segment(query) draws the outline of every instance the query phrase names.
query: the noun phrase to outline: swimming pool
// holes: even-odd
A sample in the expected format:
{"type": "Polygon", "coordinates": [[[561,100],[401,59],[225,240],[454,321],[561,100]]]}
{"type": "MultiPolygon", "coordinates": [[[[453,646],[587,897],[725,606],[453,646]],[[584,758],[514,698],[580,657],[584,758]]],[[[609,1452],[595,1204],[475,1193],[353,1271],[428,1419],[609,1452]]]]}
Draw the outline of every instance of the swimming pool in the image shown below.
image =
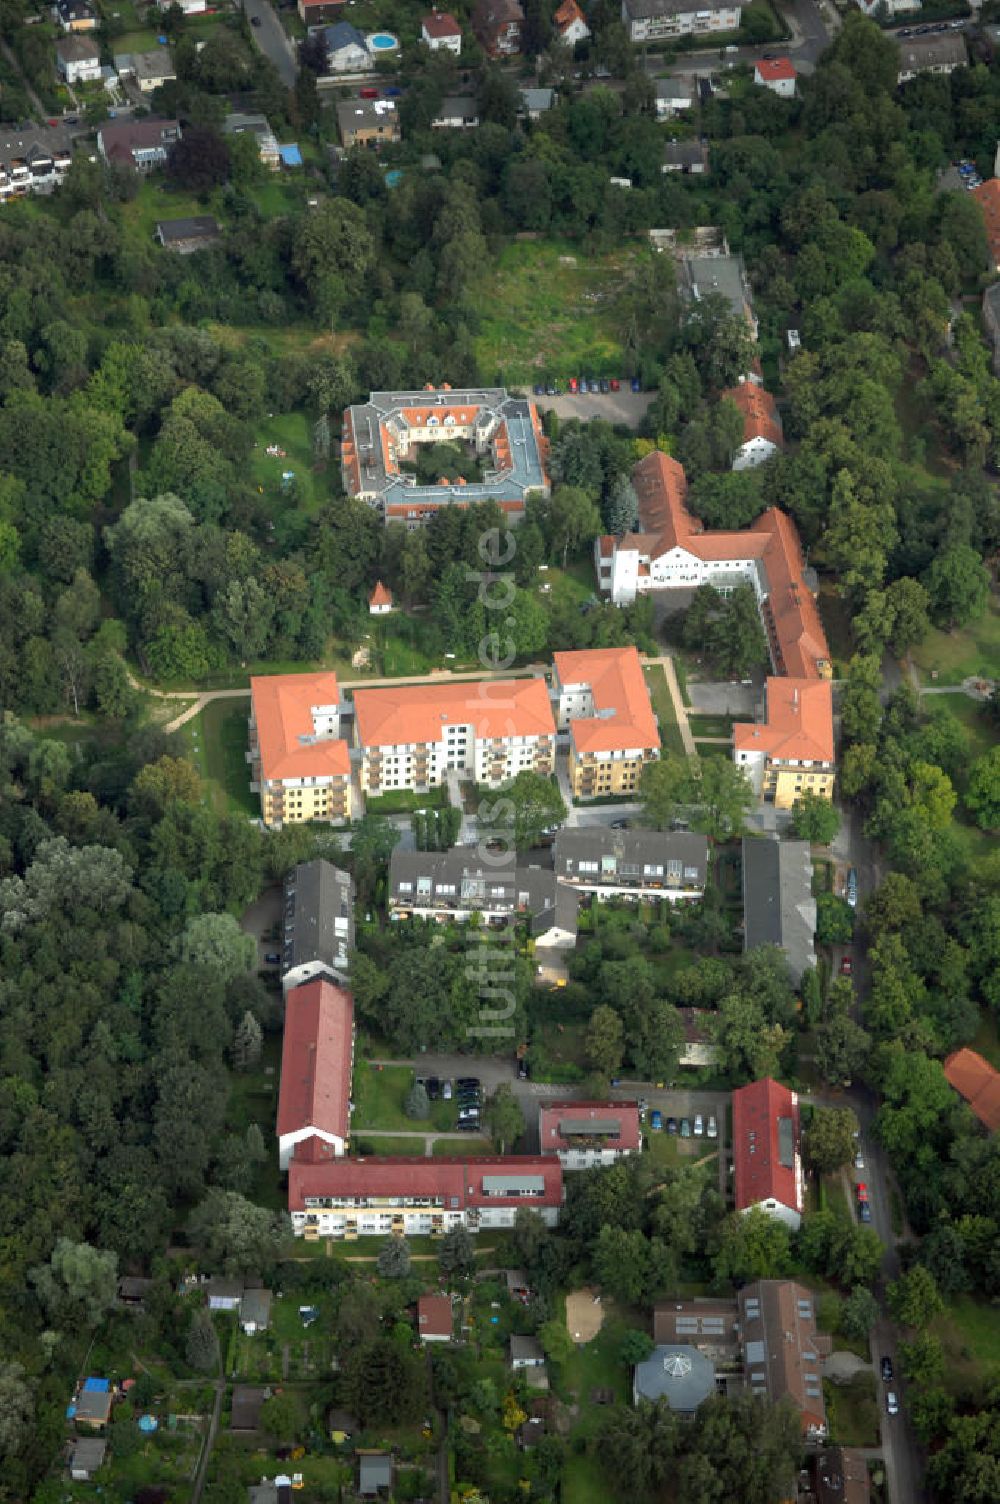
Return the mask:
{"type": "Polygon", "coordinates": [[[399,46],[398,38],[392,34],[380,32],[369,35],[368,44],[373,51],[390,51],[397,50],[399,46]]]}

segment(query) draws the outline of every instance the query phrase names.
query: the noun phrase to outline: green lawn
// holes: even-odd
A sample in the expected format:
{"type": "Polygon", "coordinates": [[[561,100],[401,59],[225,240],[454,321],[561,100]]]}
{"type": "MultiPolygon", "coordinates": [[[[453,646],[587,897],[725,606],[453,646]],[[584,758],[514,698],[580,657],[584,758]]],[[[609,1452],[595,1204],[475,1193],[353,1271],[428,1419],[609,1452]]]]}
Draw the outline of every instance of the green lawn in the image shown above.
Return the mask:
{"type": "Polygon", "coordinates": [[[298,509],[308,513],[316,510],[330,496],[329,461],[327,474],[317,474],[314,469],[311,419],[302,411],[268,417],[258,428],[251,460],[251,478],[254,483],[278,499],[278,512],[286,510],[282,502],[283,474],[290,471],[294,474],[298,509]],[[265,451],[274,444],[286,452],[283,457],[269,456],[265,451]]]}
{"type": "Polygon", "coordinates": [[[966,734],[970,761],[985,753],[999,739],[987,718],[987,707],[981,702],[973,699],[961,692],[956,693],[928,696],[922,700],[923,708],[929,712],[937,708],[945,709],[961,722],[966,734]]]}
{"type": "Polygon", "coordinates": [[[362,1130],[360,1135],[353,1136],[351,1142],[351,1153],[375,1156],[423,1156],[425,1152],[425,1140],[419,1136],[397,1137],[381,1137],[372,1130],[362,1130]]]}
{"type": "Polygon", "coordinates": [[[445,808],[449,803],[447,787],[443,785],[422,793],[405,790],[394,790],[380,796],[366,796],[365,806],[368,811],[385,815],[411,813],[417,810],[445,808]]]}
{"type": "Polygon", "coordinates": [[[387,1066],[380,1069],[360,1060],[356,1067],[354,1082],[354,1098],[356,1109],[352,1124],[354,1133],[363,1133],[364,1129],[439,1131],[447,1131],[455,1127],[457,1104],[440,1100],[430,1103],[430,1118],[418,1122],[407,1117],[403,1110],[404,1101],[413,1080],[413,1072],[407,1067],[387,1066]]]}
{"type": "Polygon", "coordinates": [[[690,714],[688,718],[690,728],[693,736],[697,739],[703,737],[730,737],[734,721],[734,717],[722,715],[690,714]]]}
{"type": "Polygon", "coordinates": [[[496,1152],[492,1141],[469,1134],[464,1141],[453,1139],[439,1139],[433,1144],[432,1151],[434,1157],[445,1158],[472,1156],[490,1156],[496,1152]]]}
{"type": "Polygon", "coordinates": [[[965,629],[948,632],[933,630],[919,647],[913,649],[911,655],[925,683],[956,684],[969,676],[1000,677],[1000,599],[993,595],[985,615],[965,629]]]}
{"type": "Polygon", "coordinates": [[[260,816],[259,798],[250,791],[250,768],[245,759],[249,705],[249,695],[247,699],[211,701],[200,714],[180,729],[185,746],[205,782],[207,801],[219,812],[241,813],[251,817],[260,816]]]}
{"type": "Polygon", "coordinates": [[[481,303],[484,319],[474,349],[485,380],[524,385],[545,377],[565,382],[571,374],[621,375],[623,353],[615,306],[620,288],[630,269],[644,253],[644,248],[628,246],[598,257],[589,256],[579,245],[552,241],[516,242],[505,247],[496,269],[486,276],[481,303]]]}
{"type": "Polygon", "coordinates": [[[830,1441],[849,1446],[865,1447],[878,1445],[878,1408],[876,1398],[874,1374],[868,1370],[857,1373],[849,1384],[839,1385],[825,1379],[823,1386],[826,1403],[830,1441]]]}
{"type": "Polygon", "coordinates": [[[672,698],[663,669],[659,666],[645,667],[644,672],[654,711],[658,720],[662,746],[666,750],[679,756],[684,756],[684,746],[682,741],[672,698]]]}
{"type": "Polygon", "coordinates": [[[951,1303],[945,1315],[938,1320],[946,1330],[941,1334],[948,1350],[955,1344],[985,1371],[994,1376],[1000,1369],[1000,1307],[977,1301],[968,1295],[956,1297],[951,1303]]]}

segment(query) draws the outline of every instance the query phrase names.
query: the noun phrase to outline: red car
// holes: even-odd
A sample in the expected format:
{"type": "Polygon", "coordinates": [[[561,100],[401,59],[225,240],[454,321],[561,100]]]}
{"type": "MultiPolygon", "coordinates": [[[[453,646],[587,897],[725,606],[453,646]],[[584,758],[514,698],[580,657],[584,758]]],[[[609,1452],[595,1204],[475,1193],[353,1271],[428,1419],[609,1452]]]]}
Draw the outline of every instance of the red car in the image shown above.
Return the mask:
{"type": "Polygon", "coordinates": [[[839,971],[842,976],[851,977],[853,969],[853,964],[851,956],[845,954],[841,959],[839,971]]]}
{"type": "Polygon", "coordinates": [[[866,1183],[860,1182],[856,1184],[856,1193],[858,1202],[863,1202],[868,1200],[868,1195],[866,1183]]]}
{"type": "Polygon", "coordinates": [[[620,381],[616,378],[612,378],[610,381],[610,387],[612,391],[616,392],[620,390],[620,381]]]}
{"type": "Polygon", "coordinates": [[[363,99],[376,99],[379,97],[377,88],[368,87],[360,89],[359,93],[359,97],[363,99]]]}
{"type": "Polygon", "coordinates": [[[577,378],[574,377],[570,377],[568,383],[570,393],[576,394],[578,390],[578,385],[577,378]]]}

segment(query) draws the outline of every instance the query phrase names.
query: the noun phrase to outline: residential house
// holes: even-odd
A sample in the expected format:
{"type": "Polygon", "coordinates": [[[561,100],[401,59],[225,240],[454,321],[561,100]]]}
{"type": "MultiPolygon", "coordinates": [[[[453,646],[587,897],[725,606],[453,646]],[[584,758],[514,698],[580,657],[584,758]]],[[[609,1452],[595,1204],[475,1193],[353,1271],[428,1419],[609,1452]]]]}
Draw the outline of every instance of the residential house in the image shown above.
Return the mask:
{"type": "Polygon", "coordinates": [[[801,1134],[798,1095],[771,1078],[765,1078],[737,1089],[732,1093],[733,1149],[735,1177],[735,1205],[741,1213],[757,1206],[795,1232],[800,1226],[804,1202],[804,1180],[801,1152],[801,1134]]]}
{"type": "Polygon", "coordinates": [[[245,1289],[238,1308],[240,1325],[245,1335],[254,1335],[267,1330],[270,1324],[270,1317],[272,1298],[272,1292],[264,1287],[245,1289]]]}
{"type": "Polygon", "coordinates": [[[766,680],[763,717],[759,722],[734,724],[733,733],[734,759],[745,773],[759,798],[780,808],[790,809],[804,791],[828,799],[832,798],[836,770],[835,757],[832,690],[829,680],[771,677],[766,680]]]}
{"type": "Polygon", "coordinates": [[[554,107],[556,99],[556,91],[549,86],[539,88],[519,88],[521,102],[519,114],[532,121],[537,121],[544,114],[554,107]]]}
{"type": "Polygon", "coordinates": [[[466,506],[492,500],[512,521],[522,517],[529,493],[549,494],[548,446],[534,402],[509,395],[504,388],[456,391],[446,384],[438,389],[428,384],[422,391],[372,392],[367,403],[349,407],[342,416],[341,471],[345,493],[367,501],[385,521],[402,521],[410,530],[427,521],[441,506],[466,506]],[[445,441],[471,445],[483,471],[480,481],[442,477],[433,485],[414,485],[414,477],[399,468],[418,446],[445,441]]]}
{"type": "Polygon", "coordinates": [[[760,946],[775,945],[784,953],[793,982],[798,987],[806,971],[816,965],[814,944],[817,913],[817,904],[812,892],[813,869],[810,842],[745,836],[742,843],[742,870],[744,913],[744,951],[748,952],[760,946]]]}
{"type": "Polygon", "coordinates": [[[793,98],[796,90],[796,71],[789,57],[760,58],[754,65],[754,83],[765,88],[782,98],[793,98]]]}
{"type": "Polygon", "coordinates": [[[327,66],[329,74],[347,74],[367,71],[371,65],[371,58],[364,34],[348,22],[338,21],[324,29],[323,36],[327,49],[327,66]]]}
{"type": "Polygon", "coordinates": [[[87,1377],[70,1410],[77,1429],[99,1430],[107,1424],[110,1418],[113,1396],[110,1381],[104,1378],[87,1377]]]}
{"type": "Polygon", "coordinates": [[[743,439],[733,458],[732,467],[734,471],[756,467],[783,448],[782,427],[774,397],[753,379],[741,381],[737,386],[725,390],[721,395],[736,405],[743,419],[743,439]]]}
{"type": "Polygon", "coordinates": [[[392,591],[379,579],[370,594],[368,604],[369,614],[374,616],[390,614],[393,608],[393,598],[392,591]]]}
{"type": "Polygon", "coordinates": [[[537,1337],[516,1335],[509,1338],[509,1357],[511,1368],[516,1371],[524,1369],[545,1367],[545,1353],[537,1337]]]}
{"type": "Polygon", "coordinates": [[[456,56],[460,56],[462,34],[461,27],[451,14],[435,10],[423,17],[421,24],[421,39],[425,46],[434,51],[448,50],[456,56]]]}
{"type": "Polygon", "coordinates": [[[181,129],[178,120],[147,117],[142,119],[104,122],[98,129],[97,142],[99,153],[107,163],[128,166],[139,172],[148,172],[165,164],[171,146],[181,139],[181,129]]]}
{"type": "Polygon", "coordinates": [[[336,21],[343,13],[345,0],[297,0],[297,8],[299,16],[309,30],[323,24],[336,21]]]}
{"type": "Polygon", "coordinates": [[[349,873],[322,859],[298,864],[285,881],[282,968],[282,984],[286,993],[310,980],[324,979],[337,984],[345,984],[350,967],[350,958],[354,945],[354,882],[349,873]]]}
{"type": "Polygon", "coordinates": [[[695,99],[694,78],[677,75],[670,75],[665,78],[656,80],[655,105],[657,119],[671,119],[692,109],[695,99]]]}
{"type": "Polygon", "coordinates": [[[177,4],[184,15],[188,16],[205,13],[208,9],[208,0],[156,0],[159,10],[166,11],[170,9],[173,4],[177,4]]]}
{"type": "Polygon", "coordinates": [[[55,45],[56,63],[59,74],[68,86],[101,80],[100,50],[97,42],[88,36],[74,32],[57,40],[55,45]]]}
{"type": "Polygon", "coordinates": [[[993,177],[971,191],[983,212],[986,228],[990,269],[991,273],[1000,272],[1000,178],[993,177]]]}
{"type": "Polygon", "coordinates": [[[95,31],[98,26],[98,17],[92,6],[85,0],[58,0],[51,8],[53,17],[65,33],[79,33],[95,31]]]}
{"type": "Polygon", "coordinates": [[[455,778],[495,788],[527,769],[549,777],[554,767],[555,728],[545,680],[538,678],[393,686],[357,690],[354,695],[356,739],[361,751],[361,785],[366,794],[380,794],[391,789],[428,790],[455,778]]]}
{"type": "Polygon", "coordinates": [[[683,1416],[692,1417],[702,1402],[716,1392],[715,1364],[707,1355],[696,1347],[685,1344],[657,1345],[647,1359],[635,1366],[633,1372],[633,1403],[638,1404],[642,1400],[652,1403],[665,1399],[671,1410],[683,1416]]]}
{"type": "Polygon", "coordinates": [[[157,221],[155,237],[161,246],[179,254],[188,255],[200,250],[211,248],[221,240],[222,232],[218,222],[213,215],[200,215],[187,218],[157,221]]]}
{"type": "Polygon", "coordinates": [[[154,1280],[132,1276],[123,1276],[118,1280],[117,1291],[117,1300],[120,1306],[135,1310],[142,1309],[147,1296],[154,1286],[154,1280]]]}
{"type": "MultiPolygon", "coordinates": [[[[983,318],[985,327],[993,345],[993,364],[994,374],[1000,376],[1000,282],[996,282],[986,289],[983,295],[983,318]]],[[[2,196],[2,178],[0,178],[0,196],[2,196]]]]}
{"type": "Polygon", "coordinates": [[[62,127],[33,127],[26,131],[15,131],[9,126],[0,125],[0,203],[34,193],[50,193],[63,181],[72,161],[72,148],[68,132],[62,127]]]}
{"type": "Polygon", "coordinates": [[[236,1384],[233,1389],[231,1404],[230,1430],[234,1432],[250,1432],[258,1430],[261,1407],[271,1395],[271,1391],[268,1387],[236,1384]]]}
{"type": "Polygon", "coordinates": [[[119,54],[114,57],[114,68],[120,77],[131,77],[141,93],[150,93],[167,82],[176,80],[177,75],[171,54],[168,49],[160,47],[148,51],[119,54]]]}
{"type": "Polygon", "coordinates": [[[516,55],[520,52],[522,27],[524,23],[524,12],[517,0],[477,0],[472,16],[472,29],[484,51],[493,58],[516,55]]]}
{"type": "Polygon", "coordinates": [[[708,844],[705,835],[687,832],[659,832],[641,829],[615,830],[606,826],[564,827],[557,833],[553,850],[553,868],[559,881],[602,898],[646,898],[695,899],[704,892],[708,865],[708,844]]]}
{"type": "Polygon", "coordinates": [[[735,1301],[730,1299],[696,1297],[692,1299],[666,1302],[655,1306],[653,1314],[653,1341],[659,1345],[689,1344],[711,1355],[720,1366],[732,1370],[739,1358],[739,1326],[735,1301]]]}
{"type": "Polygon", "coordinates": [[[600,588],[617,604],[627,604],[644,590],[693,589],[707,583],[724,593],[745,582],[754,589],[766,634],[775,676],[766,681],[763,720],[734,726],[733,755],[763,800],[788,808],[804,789],[832,798],[835,769],[830,653],[814,599],[814,582],[806,570],[795,526],[785,514],[772,507],[743,532],[709,532],[686,510],[686,475],[678,462],[656,450],[633,467],[632,478],[638,495],[641,531],[595,541],[595,560],[600,588]]]}
{"type": "Polygon", "coordinates": [[[893,19],[899,15],[911,14],[920,10],[922,6],[922,0],[854,0],[858,7],[866,16],[874,18],[881,15],[888,19],[893,19]]]}
{"type": "Polygon", "coordinates": [[[222,129],[225,136],[251,135],[256,141],[259,158],[262,164],[272,171],[280,170],[281,163],[281,153],[275,136],[266,117],[261,114],[234,112],[226,116],[222,129]]]}
{"type": "Polygon", "coordinates": [[[569,733],[569,781],[574,797],[589,798],[636,793],[643,768],[660,757],[660,734],[637,649],[630,647],[557,652],[553,656],[553,695],[559,732],[569,733]]]}
{"type": "Polygon", "coordinates": [[[672,140],[664,144],[661,166],[661,173],[680,173],[686,175],[703,175],[709,172],[709,149],[707,144],[699,140],[672,140]]]}
{"type": "Polygon", "coordinates": [[[238,1312],[245,1290],[244,1281],[235,1279],[213,1278],[206,1282],[204,1287],[208,1309],[212,1311],[238,1312]]]}
{"type": "Polygon", "coordinates": [[[694,303],[711,294],[716,294],[724,298],[735,315],[744,319],[756,340],[758,332],[758,322],[755,316],[750,288],[742,256],[738,254],[730,254],[723,236],[719,247],[687,249],[679,244],[673,246],[678,261],[678,283],[680,291],[687,301],[694,303]]]}
{"type": "Polygon", "coordinates": [[[814,1491],[816,1504],[869,1504],[871,1493],[867,1459],[861,1450],[842,1446],[830,1446],[821,1451],[814,1460],[814,1491]]]}
{"type": "Polygon", "coordinates": [[[426,1294],[419,1297],[417,1311],[418,1338],[423,1342],[450,1342],[453,1337],[453,1309],[450,1297],[442,1294],[426,1294]]]}
{"type": "Polygon", "coordinates": [[[827,1428],[821,1369],[822,1359],[829,1353],[831,1342],[817,1331],[814,1292],[790,1280],[761,1280],[743,1287],[738,1296],[746,1384],[751,1393],[774,1404],[790,1399],[798,1411],[804,1441],[814,1443],[823,1441],[827,1428]]]}
{"type": "Polygon", "coordinates": [[[968,61],[964,34],[956,32],[896,38],[900,53],[898,83],[903,84],[924,71],[946,76],[957,68],[966,66],[968,61]]]}
{"type": "Polygon", "coordinates": [[[347,150],[357,146],[377,147],[386,144],[397,143],[401,138],[399,118],[395,100],[358,98],[339,102],[336,106],[338,127],[342,144],[347,150]]]}
{"type": "Polygon", "coordinates": [[[463,1159],[389,1156],[360,1160],[337,1157],[314,1137],[298,1147],[288,1169],[288,1206],[295,1234],[313,1242],[324,1236],[353,1241],[360,1236],[417,1235],[441,1236],[455,1226],[474,1231],[513,1227],[519,1208],[532,1207],[549,1227],[557,1223],[562,1202],[562,1167],[555,1156],[515,1156],[463,1159]]]}
{"type": "Polygon", "coordinates": [[[552,871],[536,866],[516,866],[511,855],[482,857],[474,847],[459,847],[436,853],[403,850],[397,846],[390,856],[387,905],[390,919],[431,918],[444,922],[465,922],[478,913],[488,926],[504,926],[513,920],[526,921],[536,949],[573,949],[577,934],[578,894],[558,883],[552,871]]]}
{"type": "Polygon", "coordinates": [[[968,1048],[961,1048],[948,1056],[944,1062],[944,1074],[949,1083],[966,1101],[980,1122],[992,1133],[1000,1129],[1000,1073],[978,1053],[968,1048]]]}
{"type": "Polygon", "coordinates": [[[552,16],[553,27],[561,43],[570,48],[592,35],[577,0],[562,0],[552,16]]]}
{"type": "Polygon", "coordinates": [[[478,104],[473,96],[449,96],[443,99],[435,116],[431,121],[431,127],[435,129],[473,129],[478,127],[480,123],[478,104]]]}
{"type": "Polygon", "coordinates": [[[284,824],[314,821],[341,823],[351,817],[351,773],[348,747],[340,732],[340,698],[336,675],[330,672],[252,677],[248,761],[251,766],[251,790],[260,794],[263,825],[280,829],[284,824]]]}
{"type": "Polygon", "coordinates": [[[72,1448],[69,1461],[70,1478],[77,1481],[90,1481],[95,1473],[103,1466],[107,1449],[107,1443],[103,1438],[78,1438],[71,1443],[72,1448]]]}
{"type": "Polygon", "coordinates": [[[363,1498],[383,1498],[387,1500],[391,1497],[393,1484],[393,1455],[387,1452],[364,1449],[357,1449],[356,1454],[358,1461],[358,1494],[363,1498]]]}
{"type": "Polygon", "coordinates": [[[333,1155],[344,1155],[350,1130],[350,1101],[354,1046],[354,1012],[352,994],[320,978],[294,988],[287,993],[282,1046],[282,1064],[276,1130],[279,1147],[279,1167],[287,1169],[297,1146],[308,1140],[320,1142],[333,1155]]]}
{"type": "Polygon", "coordinates": [[[712,8],[696,9],[690,0],[621,0],[621,18],[633,43],[643,43],[684,35],[734,32],[739,26],[741,19],[741,5],[722,5],[712,8]]]}
{"type": "Polygon", "coordinates": [[[539,1415],[530,1417],[519,1426],[515,1433],[515,1439],[520,1450],[525,1451],[533,1450],[540,1442],[546,1433],[546,1422],[544,1417],[539,1415]]]}
{"type": "Polygon", "coordinates": [[[539,1107],[538,1129],[540,1150],[544,1154],[557,1154],[564,1171],[592,1168],[615,1163],[618,1159],[641,1150],[641,1135],[638,1103],[632,1102],[545,1101],[539,1107]]]}

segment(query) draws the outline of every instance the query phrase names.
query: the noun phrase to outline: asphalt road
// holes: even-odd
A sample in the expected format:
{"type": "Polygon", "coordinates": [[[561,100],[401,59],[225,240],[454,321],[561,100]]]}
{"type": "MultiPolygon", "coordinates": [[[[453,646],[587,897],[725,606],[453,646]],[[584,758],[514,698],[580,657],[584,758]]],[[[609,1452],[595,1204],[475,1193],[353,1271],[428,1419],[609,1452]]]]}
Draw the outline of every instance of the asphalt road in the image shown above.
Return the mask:
{"type": "Polygon", "coordinates": [[[275,67],[283,83],[289,88],[294,87],[297,71],[297,63],[293,48],[276,13],[267,0],[243,0],[243,8],[251,27],[251,33],[256,44],[275,67]]]}

